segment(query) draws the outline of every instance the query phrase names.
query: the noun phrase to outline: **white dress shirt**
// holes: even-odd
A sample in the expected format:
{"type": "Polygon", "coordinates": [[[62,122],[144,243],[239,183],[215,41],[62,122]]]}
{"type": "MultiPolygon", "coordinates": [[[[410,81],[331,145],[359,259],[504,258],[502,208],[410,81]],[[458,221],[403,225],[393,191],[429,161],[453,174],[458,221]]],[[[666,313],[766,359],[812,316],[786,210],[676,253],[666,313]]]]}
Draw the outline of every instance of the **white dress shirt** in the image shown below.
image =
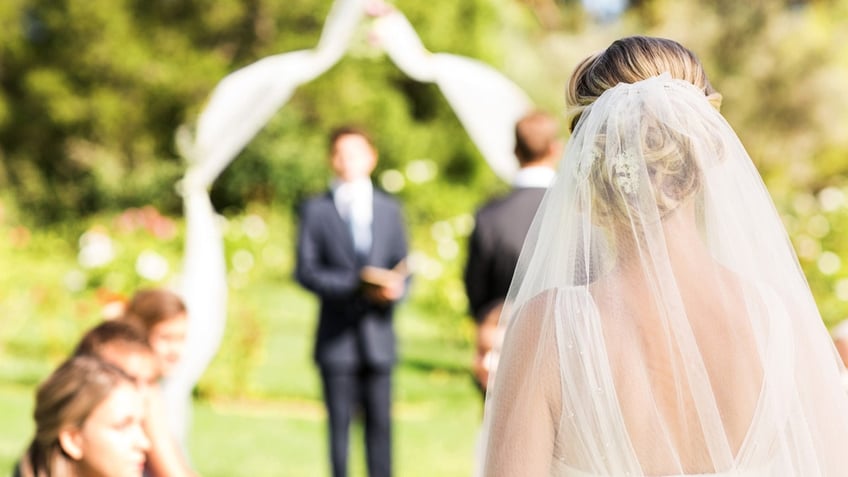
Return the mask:
{"type": "Polygon", "coordinates": [[[555,170],[547,166],[527,166],[518,170],[514,176],[512,185],[516,188],[548,188],[552,183],[556,174],[555,170]]]}
{"type": "Polygon", "coordinates": [[[333,193],[334,203],[340,215],[349,224],[355,248],[358,253],[365,255],[370,251],[372,240],[372,233],[371,229],[373,218],[373,185],[369,179],[363,179],[350,182],[334,181],[331,187],[333,193]]]}

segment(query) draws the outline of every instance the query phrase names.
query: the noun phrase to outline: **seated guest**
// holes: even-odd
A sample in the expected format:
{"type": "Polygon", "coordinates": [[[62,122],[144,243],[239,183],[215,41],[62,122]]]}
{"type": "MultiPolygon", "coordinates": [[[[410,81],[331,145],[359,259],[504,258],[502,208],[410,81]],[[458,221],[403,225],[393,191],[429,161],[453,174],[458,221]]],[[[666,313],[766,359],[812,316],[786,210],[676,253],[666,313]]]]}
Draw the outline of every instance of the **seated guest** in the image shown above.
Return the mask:
{"type": "Polygon", "coordinates": [[[14,473],[23,477],[87,477],[91,476],[112,477],[141,477],[149,444],[143,429],[143,396],[129,376],[118,368],[93,357],[74,357],[62,364],[37,390],[34,416],[36,427],[35,436],[14,473]]]}
{"type": "Polygon", "coordinates": [[[141,390],[147,395],[150,389],[156,388],[160,374],[158,362],[142,330],[128,323],[120,321],[104,321],[84,334],[74,351],[74,356],[94,356],[117,366],[134,379],[141,390]]]}
{"type": "Polygon", "coordinates": [[[132,378],[143,392],[145,399],[144,427],[151,444],[148,454],[147,475],[177,477],[194,475],[185,462],[177,445],[169,431],[160,392],[157,384],[160,373],[156,357],[142,330],[126,321],[106,321],[88,331],[82,338],[75,351],[75,355],[95,356],[120,368],[132,378]]]}
{"type": "Polygon", "coordinates": [[[123,320],[138,326],[146,333],[147,339],[156,355],[162,375],[166,377],[170,375],[180,360],[185,344],[188,325],[186,307],[180,297],[173,292],[163,289],[145,289],[137,291],[127,306],[123,320]]]}

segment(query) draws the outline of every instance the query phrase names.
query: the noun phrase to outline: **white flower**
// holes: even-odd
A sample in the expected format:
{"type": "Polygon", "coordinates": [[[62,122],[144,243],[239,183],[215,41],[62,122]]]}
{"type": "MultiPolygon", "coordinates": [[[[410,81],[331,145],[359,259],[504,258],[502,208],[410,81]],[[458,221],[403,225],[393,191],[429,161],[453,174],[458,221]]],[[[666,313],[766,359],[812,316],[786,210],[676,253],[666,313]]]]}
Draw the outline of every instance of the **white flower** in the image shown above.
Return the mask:
{"type": "MultiPolygon", "coordinates": [[[[843,278],[836,281],[834,288],[836,297],[842,302],[848,301],[848,279],[843,278]]],[[[844,331],[848,332],[848,326],[846,326],[844,331]]],[[[845,321],[846,325],[848,325],[848,321],[845,321]]]]}
{"type": "Polygon", "coordinates": [[[803,215],[808,215],[813,213],[817,208],[817,203],[815,197],[810,194],[806,193],[801,193],[796,195],[793,199],[793,207],[798,214],[803,215]]]}
{"type": "Polygon", "coordinates": [[[82,271],[75,269],[66,273],[63,279],[63,281],[65,288],[72,292],[77,292],[82,291],[85,287],[87,282],[87,278],[86,274],[82,271]]]}
{"type": "Polygon", "coordinates": [[[451,220],[452,225],[458,236],[466,237],[471,233],[474,227],[475,223],[474,218],[471,214],[466,213],[453,217],[451,220]]]}
{"type": "Polygon", "coordinates": [[[797,252],[799,256],[807,260],[816,260],[822,252],[820,242],[812,237],[805,235],[799,235],[797,238],[797,252]]]}
{"type": "Polygon", "coordinates": [[[159,254],[151,250],[145,250],[140,253],[136,261],[135,268],[139,276],[151,281],[160,281],[166,277],[169,270],[169,266],[167,260],[159,254]]]}
{"type": "Polygon", "coordinates": [[[630,151],[625,151],[618,154],[614,163],[613,168],[617,185],[627,194],[633,194],[638,187],[638,165],[634,156],[630,151]]]}
{"type": "Polygon", "coordinates": [[[437,248],[438,254],[442,259],[447,260],[452,260],[456,258],[459,252],[459,246],[455,240],[451,239],[444,240],[439,240],[437,248]]]}
{"type": "Polygon", "coordinates": [[[828,220],[824,215],[817,214],[809,217],[807,224],[807,230],[810,235],[816,238],[822,238],[828,235],[830,231],[830,224],[828,220]]]}
{"type": "Polygon", "coordinates": [[[436,175],[438,170],[437,166],[432,160],[426,159],[412,160],[406,167],[406,175],[411,182],[416,183],[423,183],[432,180],[436,175]]]}
{"type": "Polygon", "coordinates": [[[834,187],[826,187],[819,192],[818,199],[822,209],[829,212],[832,212],[844,206],[846,202],[846,198],[843,191],[834,187]]]}
{"type": "Polygon", "coordinates": [[[841,267],[841,258],[836,254],[829,251],[824,251],[819,257],[817,264],[820,272],[826,275],[832,275],[839,271],[841,267]]]}
{"type": "Polygon", "coordinates": [[[96,230],[89,230],[80,236],[80,250],[78,256],[78,261],[82,267],[87,269],[103,267],[114,259],[115,253],[113,243],[110,237],[103,232],[96,230]]]}
{"type": "Polygon", "coordinates": [[[402,173],[394,169],[389,169],[380,174],[380,183],[385,190],[391,193],[396,193],[402,190],[405,186],[405,180],[402,173]]]}
{"type": "Polygon", "coordinates": [[[247,250],[243,249],[239,249],[233,254],[232,259],[232,263],[235,270],[240,273],[245,273],[249,271],[254,265],[254,258],[252,253],[247,250]]]}
{"type": "Polygon", "coordinates": [[[431,235],[436,241],[452,240],[454,236],[453,228],[449,222],[441,220],[432,224],[430,229],[431,235]]]}
{"type": "Polygon", "coordinates": [[[255,214],[251,214],[244,218],[242,225],[242,229],[247,236],[254,241],[263,242],[267,239],[268,229],[264,220],[259,216],[255,214]]]}

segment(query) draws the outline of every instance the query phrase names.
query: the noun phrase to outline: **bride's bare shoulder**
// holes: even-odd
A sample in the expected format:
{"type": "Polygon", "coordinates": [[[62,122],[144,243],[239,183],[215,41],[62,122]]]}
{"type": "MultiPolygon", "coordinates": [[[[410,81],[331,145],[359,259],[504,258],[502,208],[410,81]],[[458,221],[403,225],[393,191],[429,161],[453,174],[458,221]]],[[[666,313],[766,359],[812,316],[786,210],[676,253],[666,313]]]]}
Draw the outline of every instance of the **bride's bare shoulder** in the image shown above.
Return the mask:
{"type": "Polygon", "coordinates": [[[587,287],[562,287],[546,289],[530,298],[516,308],[510,319],[510,327],[519,327],[523,332],[536,334],[551,326],[555,316],[571,308],[582,307],[587,303],[593,301],[587,287]]]}
{"type": "Polygon", "coordinates": [[[590,297],[589,289],[584,286],[576,286],[572,287],[567,287],[551,288],[544,290],[530,298],[520,306],[519,311],[522,313],[536,313],[550,310],[552,306],[564,300],[584,300],[590,297]]]}

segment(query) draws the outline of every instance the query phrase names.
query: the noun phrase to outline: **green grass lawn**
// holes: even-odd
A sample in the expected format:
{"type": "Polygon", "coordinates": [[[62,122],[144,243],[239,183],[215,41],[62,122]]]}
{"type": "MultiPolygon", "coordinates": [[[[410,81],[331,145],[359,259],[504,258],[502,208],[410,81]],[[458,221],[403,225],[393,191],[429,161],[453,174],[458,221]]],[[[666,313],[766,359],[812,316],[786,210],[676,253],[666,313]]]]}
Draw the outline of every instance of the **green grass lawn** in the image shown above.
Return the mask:
{"type": "MultiPolygon", "coordinates": [[[[315,316],[315,299],[288,281],[282,278],[231,291],[227,336],[219,353],[199,385],[194,411],[190,448],[192,463],[203,476],[329,476],[324,413],[317,374],[310,357],[315,316]]],[[[470,326],[445,327],[410,304],[402,306],[396,318],[402,356],[394,380],[394,451],[396,476],[470,476],[474,451],[481,415],[481,402],[468,374],[470,326]]],[[[32,436],[32,397],[36,385],[62,357],[88,322],[71,324],[30,317],[17,324],[14,333],[3,335],[5,341],[0,349],[0,451],[0,476],[9,475],[13,464],[32,436]]],[[[352,428],[351,476],[366,476],[361,426],[352,428]]],[[[0,311],[5,315],[16,301],[0,302],[0,311]]]]}

